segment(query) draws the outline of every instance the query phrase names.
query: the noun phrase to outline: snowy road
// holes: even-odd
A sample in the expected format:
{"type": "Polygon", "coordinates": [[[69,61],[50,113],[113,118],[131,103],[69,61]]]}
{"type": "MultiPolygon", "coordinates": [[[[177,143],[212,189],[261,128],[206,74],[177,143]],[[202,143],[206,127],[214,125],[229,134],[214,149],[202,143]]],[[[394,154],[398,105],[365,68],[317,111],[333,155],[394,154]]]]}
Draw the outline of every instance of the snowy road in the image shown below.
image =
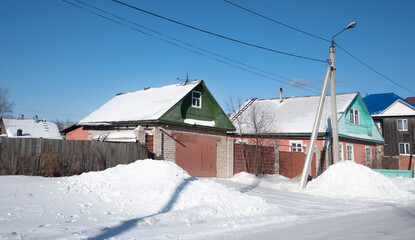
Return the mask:
{"type": "MultiPolygon", "coordinates": [[[[268,203],[279,207],[284,210],[304,217],[295,222],[290,222],[279,225],[268,225],[241,232],[220,235],[217,239],[231,239],[246,240],[259,239],[263,240],[272,239],[296,240],[301,239],[328,239],[332,240],[351,239],[374,239],[379,240],[383,239],[387,240],[392,239],[406,239],[410,240],[415,239],[415,203],[401,204],[370,203],[366,202],[318,198],[311,196],[306,196],[300,193],[284,192],[267,188],[254,186],[258,184],[248,185],[220,179],[214,179],[222,184],[227,185],[251,195],[259,196],[265,199],[268,203]]],[[[298,182],[292,182],[293,187],[297,186],[298,182]]]]}
{"type": "Polygon", "coordinates": [[[163,161],[143,160],[127,165],[120,165],[114,168],[99,172],[91,172],[77,176],[58,178],[50,178],[19,176],[0,176],[0,239],[182,239],[250,239],[386,239],[415,239],[415,179],[390,179],[356,164],[336,164],[338,169],[332,167],[308,186],[306,190],[299,190],[297,181],[274,175],[257,177],[250,174],[239,174],[231,179],[198,179],[190,176],[175,164],[163,161]],[[356,182],[366,182],[358,186],[356,182]]]}

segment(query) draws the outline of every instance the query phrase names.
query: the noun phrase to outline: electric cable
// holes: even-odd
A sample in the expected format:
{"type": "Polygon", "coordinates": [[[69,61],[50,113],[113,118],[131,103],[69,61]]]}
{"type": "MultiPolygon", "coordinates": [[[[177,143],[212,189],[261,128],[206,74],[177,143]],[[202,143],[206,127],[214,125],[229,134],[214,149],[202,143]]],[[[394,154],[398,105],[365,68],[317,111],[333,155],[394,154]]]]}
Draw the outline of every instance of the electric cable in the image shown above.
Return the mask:
{"type": "Polygon", "coordinates": [[[299,58],[314,61],[326,63],[328,63],[328,61],[326,60],[322,60],[298,55],[280,51],[250,43],[228,37],[215,33],[195,27],[187,24],[183,23],[177,21],[145,10],[125,3],[117,0],[112,0],[112,1],[117,3],[147,14],[163,19],[182,26],[195,30],[214,36],[235,42],[245,45],[257,48],[264,50],[273,52],[285,55],[299,58]]]}
{"type": "Polygon", "coordinates": [[[281,25],[291,29],[302,33],[313,37],[331,43],[331,40],[323,38],[313,34],[307,32],[283,23],[258,13],[241,6],[230,1],[226,0],[223,0],[227,3],[251,13],[266,19],[273,22],[281,25]]]}
{"type": "MultiPolygon", "coordinates": [[[[228,0],[223,0],[227,3],[251,13],[256,15],[273,22],[281,25],[291,29],[305,34],[316,38],[327,42],[331,42],[333,41],[318,36],[299,29],[283,23],[268,17],[241,6],[232,2],[228,0]]],[[[387,80],[404,89],[410,92],[415,94],[415,92],[407,88],[395,81],[376,70],[361,60],[350,53],[342,47],[337,44],[334,42],[332,42],[347,54],[366,67],[387,80]]]]}
{"type": "MultiPolygon", "coordinates": [[[[211,59],[222,63],[257,75],[280,83],[287,84],[292,84],[265,75],[260,73],[255,72],[250,70],[224,61],[207,55],[196,51],[192,49],[187,48],[172,42],[158,37],[135,28],[95,12],[73,3],[66,0],[61,0],[64,2],[89,12],[93,14],[113,22],[129,28],[133,30],[167,43],[194,53],[211,59]]],[[[78,0],[74,0],[76,1],[90,7],[95,9],[106,13],[112,16],[140,27],[142,27],[148,30],[161,35],[195,48],[226,59],[234,62],[268,74],[276,76],[280,78],[285,79],[289,81],[293,81],[291,79],[285,78],[248,65],[231,59],[215,53],[197,47],[164,34],[158,32],[138,24],[122,18],[118,16],[112,14],[104,10],[100,9],[88,4],[78,0]]],[[[295,87],[309,92],[318,93],[318,92],[307,89],[305,87],[315,88],[317,90],[321,90],[312,86],[307,86],[303,83],[304,87],[297,86],[293,85],[295,87]]]]}
{"type": "Polygon", "coordinates": [[[371,67],[367,64],[358,58],[353,55],[342,47],[336,43],[333,43],[347,54],[369,69],[381,76],[387,80],[404,89],[414,94],[415,94],[415,92],[407,88],[400,84],[388,77],[371,67]]]}

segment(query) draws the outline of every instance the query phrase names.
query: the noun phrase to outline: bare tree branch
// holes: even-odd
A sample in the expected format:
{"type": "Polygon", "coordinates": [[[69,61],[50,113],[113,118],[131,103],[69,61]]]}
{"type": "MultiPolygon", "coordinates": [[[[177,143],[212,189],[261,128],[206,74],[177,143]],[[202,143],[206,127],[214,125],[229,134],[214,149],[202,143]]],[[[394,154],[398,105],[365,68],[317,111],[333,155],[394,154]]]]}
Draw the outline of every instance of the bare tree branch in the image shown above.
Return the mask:
{"type": "Polygon", "coordinates": [[[14,103],[13,102],[9,102],[8,97],[9,92],[8,89],[4,89],[0,88],[0,117],[4,117],[9,116],[12,114],[12,109],[14,105],[14,103]]]}

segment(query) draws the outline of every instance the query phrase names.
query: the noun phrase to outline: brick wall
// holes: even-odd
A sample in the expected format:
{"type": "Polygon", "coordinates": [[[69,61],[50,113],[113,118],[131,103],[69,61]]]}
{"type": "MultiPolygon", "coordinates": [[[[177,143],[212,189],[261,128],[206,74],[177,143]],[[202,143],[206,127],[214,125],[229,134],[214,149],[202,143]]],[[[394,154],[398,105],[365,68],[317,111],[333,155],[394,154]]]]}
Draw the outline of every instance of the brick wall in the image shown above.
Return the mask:
{"type": "MultiPolygon", "coordinates": [[[[212,130],[196,128],[189,128],[174,126],[151,126],[153,127],[143,128],[142,130],[154,136],[153,145],[154,159],[175,162],[175,153],[176,141],[174,138],[174,133],[195,134],[214,137],[219,139],[216,147],[217,151],[217,177],[225,178],[229,178],[233,176],[233,139],[226,136],[223,132],[212,130]]],[[[88,138],[89,140],[97,135],[115,131],[114,129],[108,130],[94,130],[90,129],[88,132],[88,138]]],[[[144,144],[143,140],[146,133],[138,132],[136,134],[140,143],[144,144]]]]}

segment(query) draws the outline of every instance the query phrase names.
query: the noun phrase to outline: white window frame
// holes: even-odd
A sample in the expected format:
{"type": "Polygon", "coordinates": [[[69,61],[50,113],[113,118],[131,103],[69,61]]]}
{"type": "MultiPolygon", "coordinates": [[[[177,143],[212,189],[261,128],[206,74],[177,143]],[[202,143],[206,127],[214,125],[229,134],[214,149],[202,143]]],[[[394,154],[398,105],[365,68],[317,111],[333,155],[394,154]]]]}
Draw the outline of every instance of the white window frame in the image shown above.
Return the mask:
{"type": "Polygon", "coordinates": [[[398,131],[408,131],[408,123],[407,119],[398,119],[397,121],[397,125],[398,131]],[[400,126],[399,124],[400,120],[402,122],[401,127],[402,127],[400,130],[400,126]]]}
{"type": "Polygon", "coordinates": [[[202,107],[202,93],[199,91],[192,91],[192,107],[201,109],[202,107]],[[198,93],[199,95],[199,97],[195,97],[194,94],[194,93],[198,93]],[[196,105],[195,103],[196,100],[196,105]]]}
{"type": "Polygon", "coordinates": [[[339,161],[344,161],[344,155],[343,146],[344,144],[343,143],[339,143],[339,161]]]}
{"type": "Polygon", "coordinates": [[[350,120],[349,118],[351,124],[359,125],[360,121],[359,114],[359,110],[351,108],[350,108],[349,112],[350,116],[350,120]]]}
{"type": "Polygon", "coordinates": [[[346,144],[346,160],[354,161],[354,148],[353,144],[346,144]],[[349,146],[351,149],[351,155],[349,155],[349,149],[348,151],[349,146]],[[351,157],[349,160],[349,156],[351,157]]]}
{"type": "Polygon", "coordinates": [[[290,152],[299,152],[303,152],[303,141],[294,141],[290,140],[289,142],[290,146],[290,152]],[[294,146],[293,148],[293,144],[299,145],[298,144],[301,146],[294,146]],[[295,148],[295,151],[294,150],[295,148]],[[298,150],[300,151],[297,151],[298,150]]]}
{"type": "Polygon", "coordinates": [[[372,164],[372,148],[369,146],[365,146],[365,154],[366,164],[372,164]]]}
{"type": "Polygon", "coordinates": [[[398,143],[398,150],[400,155],[410,155],[410,144],[408,143],[398,143]],[[401,153],[401,145],[405,146],[404,147],[404,153],[401,153]]]}

